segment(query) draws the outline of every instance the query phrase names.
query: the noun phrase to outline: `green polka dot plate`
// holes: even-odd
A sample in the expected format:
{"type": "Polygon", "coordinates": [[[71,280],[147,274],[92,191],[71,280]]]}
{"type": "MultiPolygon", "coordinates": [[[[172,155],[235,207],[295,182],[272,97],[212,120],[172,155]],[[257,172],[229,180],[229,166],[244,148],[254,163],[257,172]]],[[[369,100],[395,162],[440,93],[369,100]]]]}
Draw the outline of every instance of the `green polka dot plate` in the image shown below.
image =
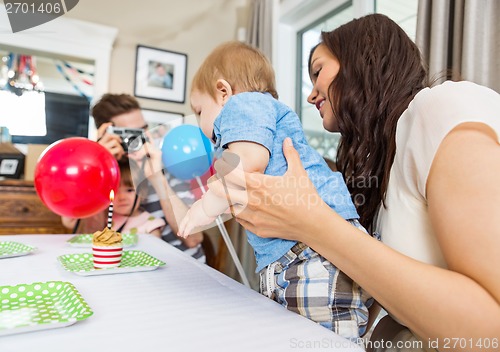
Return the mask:
{"type": "MultiPolygon", "coordinates": [[[[86,247],[90,248],[92,245],[92,234],[83,234],[74,236],[67,241],[68,244],[74,247],[86,247]]],[[[130,247],[136,245],[138,241],[138,234],[133,234],[127,233],[129,234],[122,234],[122,243],[124,247],[130,247]]]]}
{"type": "Polygon", "coordinates": [[[21,284],[13,286],[0,286],[0,336],[61,327],[72,325],[78,321],[83,320],[91,316],[93,312],[77,290],[71,283],[59,281],[51,281],[47,282],[37,282],[30,284],[21,284]]]}
{"type": "Polygon", "coordinates": [[[8,241],[0,241],[0,259],[5,258],[20,256],[29,254],[37,248],[30,246],[20,243],[8,241]]]}
{"type": "Polygon", "coordinates": [[[112,268],[100,269],[94,268],[93,257],[92,253],[67,254],[57,257],[64,269],[78,275],[85,276],[113,274],[148,271],[154,270],[166,264],[164,262],[142,251],[134,250],[130,250],[128,251],[123,251],[121,262],[120,266],[112,268]]]}

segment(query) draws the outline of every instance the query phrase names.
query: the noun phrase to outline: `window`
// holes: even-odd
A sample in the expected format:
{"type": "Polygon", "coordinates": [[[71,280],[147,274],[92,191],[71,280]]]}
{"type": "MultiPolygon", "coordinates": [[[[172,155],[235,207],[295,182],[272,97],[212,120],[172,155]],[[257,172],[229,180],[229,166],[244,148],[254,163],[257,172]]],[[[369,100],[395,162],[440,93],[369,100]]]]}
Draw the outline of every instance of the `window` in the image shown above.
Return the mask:
{"type": "Polygon", "coordinates": [[[294,107],[301,118],[307,138],[312,146],[318,150],[320,154],[333,160],[336,158],[336,148],[340,135],[327,132],[322,126],[322,121],[314,106],[307,103],[307,97],[312,89],[308,73],[307,62],[310,50],[319,41],[321,31],[331,30],[353,19],[373,12],[382,13],[396,21],[407,33],[411,39],[415,39],[418,0],[358,0],[344,1],[334,0],[322,1],[294,2],[290,0],[282,0],[280,4],[282,12],[280,19],[278,35],[282,43],[296,42],[280,47],[278,52],[277,67],[277,78],[278,90],[284,102],[294,107]],[[296,81],[292,83],[286,75],[296,71],[296,81]],[[295,62],[286,54],[294,51],[297,53],[295,62]],[[296,87],[291,90],[290,86],[296,87]]]}
{"type": "Polygon", "coordinates": [[[412,40],[415,40],[417,15],[418,0],[375,0],[374,3],[375,13],[385,14],[401,26],[412,40]]]}
{"type": "Polygon", "coordinates": [[[297,95],[297,99],[298,105],[296,109],[300,114],[305,134],[308,141],[321,155],[332,160],[336,160],[336,151],[340,135],[337,133],[330,133],[323,128],[322,121],[315,106],[308,103],[307,98],[312,89],[312,84],[309,77],[308,66],[308,59],[312,48],[319,42],[322,31],[327,31],[338,27],[354,18],[352,2],[350,1],[342,5],[326,16],[312,24],[309,28],[299,31],[298,36],[298,43],[297,47],[300,51],[300,85],[299,83],[300,91],[297,95]]]}
{"type": "Polygon", "coordinates": [[[26,92],[21,97],[8,91],[2,90],[0,93],[0,126],[7,127],[11,135],[44,136],[47,132],[45,121],[45,94],[42,92],[26,92]]]}

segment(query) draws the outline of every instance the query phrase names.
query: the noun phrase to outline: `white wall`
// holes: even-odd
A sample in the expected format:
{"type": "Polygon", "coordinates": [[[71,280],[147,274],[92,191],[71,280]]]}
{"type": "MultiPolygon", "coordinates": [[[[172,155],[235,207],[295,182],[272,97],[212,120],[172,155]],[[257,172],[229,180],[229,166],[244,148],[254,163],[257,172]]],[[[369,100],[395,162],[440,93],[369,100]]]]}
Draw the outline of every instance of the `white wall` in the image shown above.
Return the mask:
{"type": "Polygon", "coordinates": [[[216,46],[225,41],[237,39],[238,27],[246,26],[248,15],[249,0],[143,0],[139,1],[109,0],[86,0],[81,2],[65,16],[102,24],[118,28],[118,35],[114,45],[111,60],[109,86],[109,91],[113,93],[129,93],[133,95],[136,48],[137,44],[188,54],[186,103],[182,104],[146,99],[139,99],[141,105],[145,108],[191,114],[188,98],[190,83],[192,77],[206,55],[216,46]]]}

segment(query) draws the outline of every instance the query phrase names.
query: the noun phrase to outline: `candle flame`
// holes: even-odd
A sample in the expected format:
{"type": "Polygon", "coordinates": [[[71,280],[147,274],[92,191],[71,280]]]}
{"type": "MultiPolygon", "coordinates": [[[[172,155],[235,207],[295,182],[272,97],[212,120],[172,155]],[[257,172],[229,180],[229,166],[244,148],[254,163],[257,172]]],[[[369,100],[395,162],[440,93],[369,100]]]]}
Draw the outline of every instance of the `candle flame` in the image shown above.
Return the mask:
{"type": "Polygon", "coordinates": [[[110,191],[110,195],[109,198],[110,196],[110,201],[113,202],[114,198],[114,190],[112,190],[110,191]]]}

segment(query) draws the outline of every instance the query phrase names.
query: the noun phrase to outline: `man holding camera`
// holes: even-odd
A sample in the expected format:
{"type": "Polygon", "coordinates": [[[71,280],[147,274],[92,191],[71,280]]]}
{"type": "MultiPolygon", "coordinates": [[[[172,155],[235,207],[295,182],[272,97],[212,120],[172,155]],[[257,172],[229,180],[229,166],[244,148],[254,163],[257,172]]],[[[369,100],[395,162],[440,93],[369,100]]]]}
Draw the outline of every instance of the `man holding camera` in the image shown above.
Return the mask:
{"type": "Polygon", "coordinates": [[[192,204],[195,200],[194,196],[190,190],[190,185],[162,172],[163,168],[160,149],[154,147],[146,140],[141,140],[142,137],[133,138],[133,129],[147,130],[147,124],[142,114],[138,101],[133,97],[127,94],[106,94],[92,107],[92,113],[97,129],[98,143],[110,151],[117,160],[129,156],[139,162],[150,184],[152,189],[144,199],[142,206],[156,217],[164,217],[167,223],[162,234],[162,239],[205,263],[205,256],[201,247],[203,236],[201,232],[190,236],[186,239],[177,237],[178,227],[177,219],[182,219],[188,210],[187,204],[192,204]],[[144,149],[146,153],[142,153],[139,157],[128,153],[137,142],[144,142],[144,149]],[[124,131],[123,128],[132,129],[132,131],[124,131]]]}

